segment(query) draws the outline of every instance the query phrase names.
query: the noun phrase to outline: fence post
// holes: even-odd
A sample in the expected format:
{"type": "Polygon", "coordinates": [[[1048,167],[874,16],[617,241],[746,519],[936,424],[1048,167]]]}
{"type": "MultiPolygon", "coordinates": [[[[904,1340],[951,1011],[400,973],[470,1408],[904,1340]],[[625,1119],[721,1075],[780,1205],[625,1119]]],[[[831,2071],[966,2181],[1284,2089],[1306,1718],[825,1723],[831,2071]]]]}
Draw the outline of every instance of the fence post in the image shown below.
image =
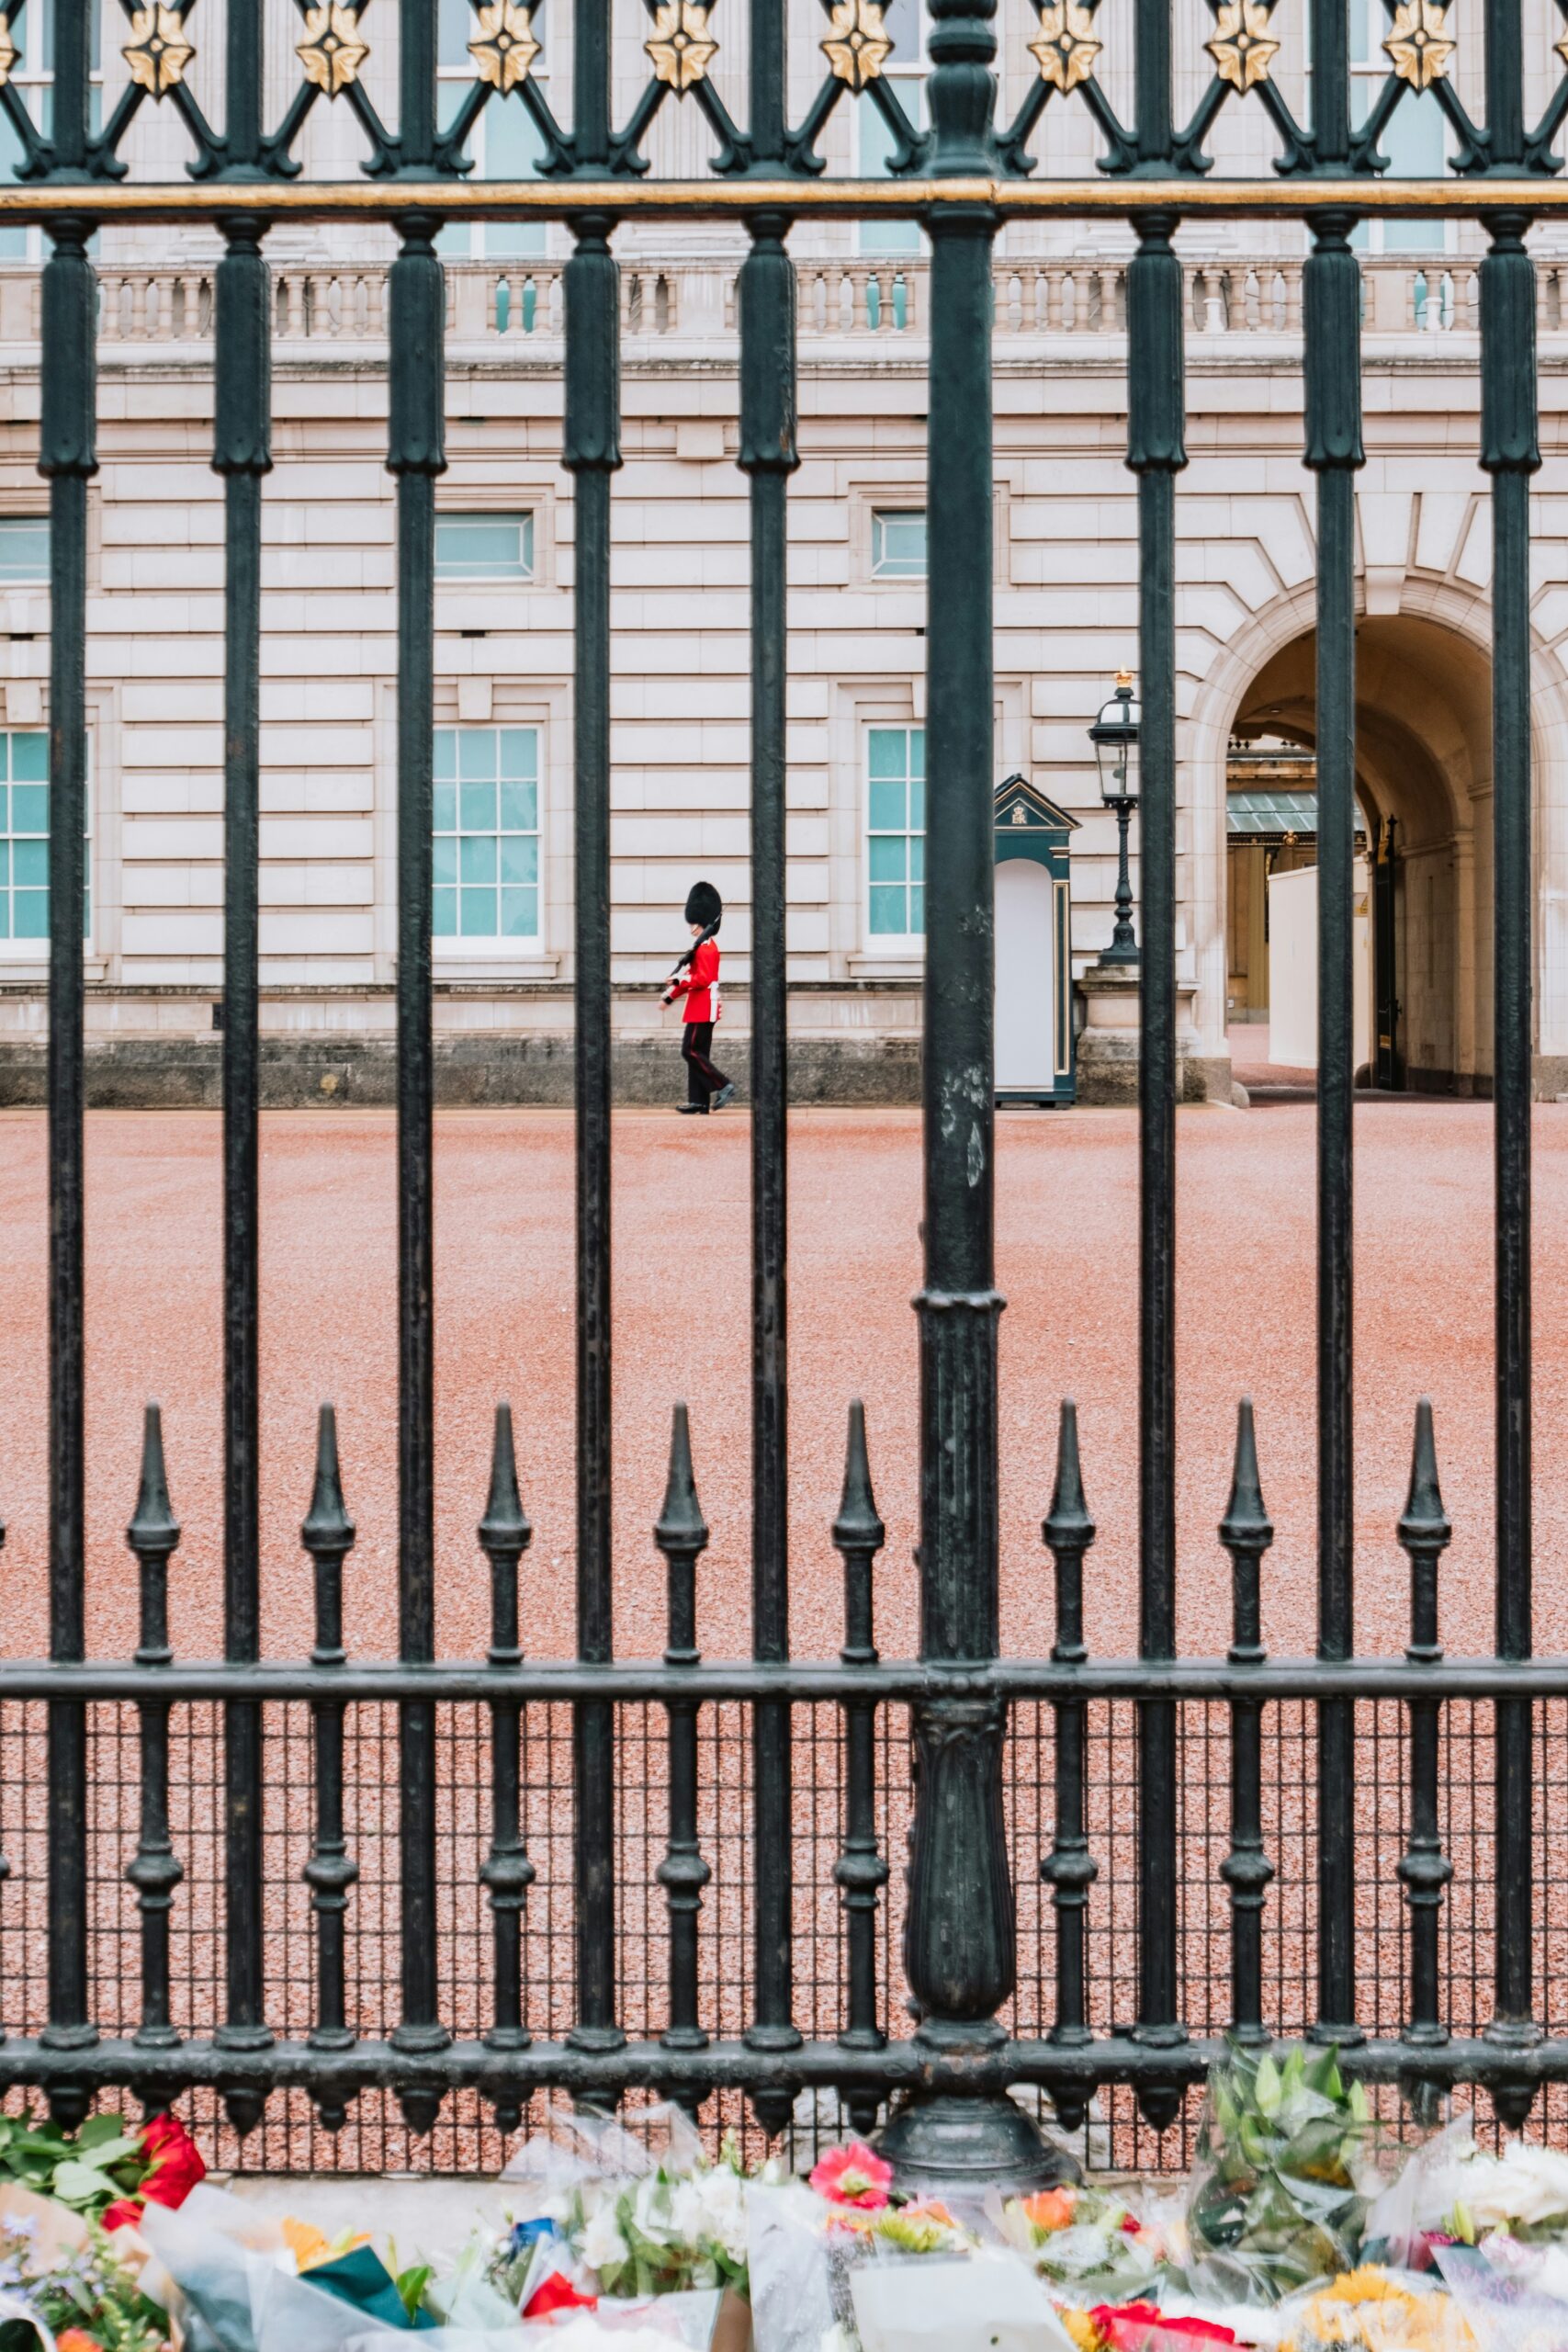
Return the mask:
{"type": "MultiPolygon", "coordinates": [[[[1175,1657],[1176,1554],[1175,1493],[1176,918],[1176,772],[1175,473],[1185,466],[1182,277],[1172,245],[1175,216],[1159,211],[1138,219],[1138,249],[1128,269],[1129,397],[1127,464],[1138,477],[1140,695],[1142,706],[1140,891],[1142,923],[1139,1087],[1140,1303],[1140,1657],[1158,1662],[1175,1657]]],[[[1138,1702],[1139,1991],[1135,2037],[1150,2048],[1175,2050],[1187,2039],[1179,2018],[1178,1946],[1178,1706],[1168,1698],[1138,1702]]],[[[1157,2131],[1175,2121],[1183,2102],[1179,2083],[1149,2080],[1139,2087],[1138,2106],[1157,2131]]]]}
{"type": "MultiPolygon", "coordinates": [[[[426,1664],[434,1658],[433,1111],[432,958],[434,552],[434,480],[444,469],[444,274],[434,248],[437,216],[413,210],[400,221],[400,248],[389,272],[389,408],[388,467],[396,480],[398,526],[398,1095],[400,1416],[399,1477],[400,1657],[426,1664]]],[[[436,1871],[436,1725],[434,1702],[410,1698],[399,1709],[401,2013],[392,2042],[411,2054],[438,2052],[451,2040],[439,2017],[436,1871]]],[[[416,2133],[431,2129],[442,2101],[439,2091],[409,2087],[398,2093],[406,2118],[416,2133]]],[[[409,38],[412,13],[405,4],[402,23],[409,38]]]]}
{"type": "MultiPolygon", "coordinates": [[[[242,213],[223,222],[225,251],[215,275],[215,415],[213,468],[223,479],[225,504],[225,625],[223,1162],[224,1177],[225,1652],[231,1661],[252,1663],[260,1657],[259,1366],[258,1355],[259,946],[259,714],[262,483],[270,468],[271,316],[262,219],[242,213]]],[[[264,1769],[262,1709],[247,1699],[225,1708],[227,2010],[218,2039],[236,2052],[265,2049],[274,2039],[265,2018],[264,1769]]],[[[265,2102],[250,2090],[227,2095],[228,2114],[241,2132],[254,2128],[265,2102]]],[[[236,126],[255,108],[247,105],[235,117],[236,126]]]]}
{"type": "MultiPolygon", "coordinates": [[[[1016,1929],[1001,1790],[1006,1702],[972,1685],[998,1651],[997,1321],[1003,1303],[994,1288],[992,263],[997,218],[986,204],[960,200],[933,208],[928,457],[929,479],[927,919],[923,1055],[924,1284],[919,1295],[921,1657],[937,1673],[912,1710],[915,1802],[905,1941],[905,1969],[919,2014],[916,2039],[931,2059],[951,2061],[997,2048],[1006,2038],[995,2014],[1014,1989],[1016,1929]],[[943,1692],[940,1670],[961,1663],[970,1670],[964,1694],[943,1692]]],[[[1059,2167],[1031,2120],[1008,2097],[919,2093],[892,2115],[883,2145],[905,2180],[1055,2177],[1059,2167]]],[[[932,0],[931,102],[937,175],[991,170],[995,0],[932,0]]]]}
{"type": "MultiPolygon", "coordinates": [[[[752,247],[738,276],[742,390],[739,464],[750,479],[751,558],[751,1046],[753,1654],[761,1662],[784,1663],[789,1653],[787,1419],[787,1020],[785,946],[786,494],[789,473],[795,469],[795,289],[784,216],[763,212],[751,220],[752,247]]],[[[785,1702],[763,1702],[754,1708],[756,2014],[745,2031],[750,2047],[783,2052],[798,2047],[802,2037],[793,2018],[793,1918],[792,1711],[785,1702]]],[[[777,2086],[753,2095],[752,2106],[768,2132],[782,2131],[791,2112],[792,2088],[783,2077],[777,2086]]]]}
{"type": "MultiPolygon", "coordinates": [[[[1360,277],[1348,238],[1355,217],[1337,209],[1318,215],[1304,271],[1305,465],[1317,475],[1318,1051],[1317,1180],[1318,1656],[1327,1661],[1348,1660],[1354,1648],[1352,1296],[1353,868],[1355,818],[1355,471],[1363,462],[1360,404],[1360,277]]],[[[1317,1723],[1318,1976],[1314,2037],[1344,2045],[1362,2038],[1356,2021],[1356,1856],[1353,1807],[1345,1800],[1355,1781],[1355,1709],[1348,1698],[1320,1701],[1317,1723]]]]}
{"type": "MultiPolygon", "coordinates": [[[[96,471],[96,279],[86,243],[94,224],[80,216],[51,220],[51,255],[42,273],[40,471],[50,482],[51,662],[49,775],[49,970],[48,1124],[50,1204],[50,1653],[56,1662],[80,1661],[85,1656],[84,1255],[84,903],[87,752],[85,684],[88,480],[96,471]]],[[[40,2038],[49,2049],[86,2049],[99,2038],[89,2011],[88,1956],[87,1713],[78,1698],[51,1700],[48,1715],[49,2017],[40,2038]]],[[[69,0],[57,10],[56,140],[62,136],[62,112],[86,107],[86,17],[83,0],[69,0]]],[[[51,2092],[51,2110],[62,2123],[78,2123],[87,2106],[86,2091],[65,2086],[51,2092]]]]}
{"type": "MultiPolygon", "coordinates": [[[[1482,467],[1491,475],[1493,519],[1494,1023],[1495,1214],[1495,1642],[1500,1658],[1518,1663],[1532,1652],[1531,1148],[1533,993],[1529,482],[1540,464],[1537,421],[1534,272],[1523,242],[1529,216],[1510,209],[1488,220],[1491,247],[1481,265],[1482,467]]],[[[1494,2015],[1485,2035],[1503,2052],[1529,2050],[1541,2037],[1533,2000],[1533,1708],[1529,1699],[1509,1697],[1495,1708],[1496,1936],[1494,2015]]],[[[1497,2113],[1515,2129],[1522,2124],[1535,2096],[1528,2080],[1501,2078],[1491,2086],[1497,2113]]]]}
{"type": "MultiPolygon", "coordinates": [[[[605,215],[588,213],[574,220],[575,247],[564,271],[566,322],[563,466],[574,475],[574,751],[576,1218],[577,1222],[577,1621],[579,1657],[586,1664],[607,1664],[613,1657],[610,1115],[611,1086],[609,866],[610,723],[610,523],[612,475],[620,466],[618,274],[605,215]]],[[[626,2038],[615,2018],[615,1713],[608,1699],[580,1701],[574,1713],[574,1766],[577,2013],[569,2039],[580,2050],[614,2051],[626,2038]]],[[[604,126],[589,102],[607,109],[607,27],[579,3],[578,140],[596,141],[604,126]]]]}

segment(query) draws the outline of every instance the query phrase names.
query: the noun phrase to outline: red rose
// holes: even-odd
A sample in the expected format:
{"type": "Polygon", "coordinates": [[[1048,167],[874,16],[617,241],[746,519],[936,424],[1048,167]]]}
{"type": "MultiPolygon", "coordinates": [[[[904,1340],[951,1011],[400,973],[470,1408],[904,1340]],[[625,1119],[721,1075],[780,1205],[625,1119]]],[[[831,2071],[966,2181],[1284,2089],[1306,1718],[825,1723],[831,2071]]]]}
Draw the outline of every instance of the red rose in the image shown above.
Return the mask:
{"type": "Polygon", "coordinates": [[[206,2167],[200,2153],[181,2122],[170,2114],[151,2118],[141,2133],[141,2154],[149,2160],[149,2170],[141,2186],[141,2198],[169,2209],[177,2209],[205,2176],[206,2167]]]}
{"type": "Polygon", "coordinates": [[[100,2217],[100,2226],[108,2231],[139,2224],[145,2201],[173,2210],[182,2205],[192,2188],[204,2177],[206,2168],[201,2154],[183,2125],[170,2114],[162,2114],[148,2120],[140,2132],[140,2154],[147,2167],[137,2191],[112,2203],[100,2217]]]}

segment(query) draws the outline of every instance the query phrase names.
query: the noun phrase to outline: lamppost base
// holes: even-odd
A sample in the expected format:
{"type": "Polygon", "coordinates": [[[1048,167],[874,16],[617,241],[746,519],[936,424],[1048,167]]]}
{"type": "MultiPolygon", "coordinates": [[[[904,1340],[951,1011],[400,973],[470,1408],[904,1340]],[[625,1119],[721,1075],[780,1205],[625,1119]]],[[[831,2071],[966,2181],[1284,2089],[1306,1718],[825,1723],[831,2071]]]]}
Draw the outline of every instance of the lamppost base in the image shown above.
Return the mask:
{"type": "Polygon", "coordinates": [[[1013,2099],[999,2094],[975,2097],[936,2093],[913,2095],[895,2108],[879,2138],[880,2154],[893,2165],[897,2185],[904,2189],[946,2188],[978,2192],[992,2185],[1004,2191],[1028,2191],[1082,2177],[1080,2169],[1067,2151],[1049,2145],[1030,2116],[1013,2099]]]}

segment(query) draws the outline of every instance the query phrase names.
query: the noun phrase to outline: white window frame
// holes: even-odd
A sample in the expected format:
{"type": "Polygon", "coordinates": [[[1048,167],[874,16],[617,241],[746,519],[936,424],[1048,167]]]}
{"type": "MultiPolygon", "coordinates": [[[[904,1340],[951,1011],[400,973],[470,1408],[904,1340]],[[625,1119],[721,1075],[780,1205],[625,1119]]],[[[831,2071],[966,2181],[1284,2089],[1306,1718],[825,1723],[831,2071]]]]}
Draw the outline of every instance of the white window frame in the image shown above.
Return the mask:
{"type": "MultiPolygon", "coordinates": [[[[447,260],[496,260],[525,264],[545,259],[549,248],[549,229],[543,223],[486,221],[447,223],[438,233],[437,247],[447,260]],[[503,250],[508,238],[524,249],[503,250]],[[518,239],[517,232],[526,232],[526,243],[518,239]]],[[[501,106],[525,106],[520,94],[493,92],[469,132],[467,150],[472,159],[471,181],[479,182],[487,178],[487,144],[494,109],[501,106]]],[[[457,104],[475,78],[472,58],[448,63],[440,61],[439,0],[429,0],[438,12],[437,106],[444,89],[459,93],[457,104]]],[[[529,77],[546,89],[549,79],[548,44],[540,32],[541,52],[529,67],[529,77]]],[[[567,0],[539,0],[538,15],[551,8],[561,14],[567,0]]],[[[467,1],[473,22],[473,38],[479,38],[479,17],[467,1]]]]}
{"type": "MultiPolygon", "coordinates": [[[[923,718],[863,718],[860,732],[860,789],[859,801],[862,883],[862,955],[868,959],[883,956],[893,958],[923,957],[926,945],[926,931],[896,933],[873,930],[872,917],[871,843],[878,838],[901,838],[906,842],[926,839],[924,825],[917,832],[908,826],[901,835],[891,835],[885,831],[874,832],[871,821],[871,738],[876,732],[898,732],[906,737],[906,778],[908,767],[908,738],[917,731],[921,734],[923,753],[927,730],[923,718]]],[[[908,872],[903,886],[907,891],[912,886],[908,872]]],[[[923,871],[919,887],[925,888],[923,871]]]]}
{"type": "MultiPolygon", "coordinates": [[[[84,956],[90,959],[102,956],[97,941],[103,926],[100,882],[96,855],[96,767],[93,734],[89,727],[85,785],[85,876],[87,901],[83,939],[84,956]]],[[[47,972],[50,945],[47,931],[41,937],[0,937],[0,977],[14,978],[38,971],[47,972]]],[[[48,752],[51,729],[42,718],[36,721],[0,720],[0,734],[8,739],[17,735],[40,735],[46,744],[44,786],[52,791],[48,752]]],[[[7,746],[5,783],[8,791],[11,783],[9,751],[7,746]]],[[[13,843],[17,838],[8,829],[0,832],[0,842],[13,843]]]]}
{"type": "Polygon", "coordinates": [[[919,571],[880,569],[877,552],[879,527],[888,520],[905,521],[918,514],[924,526],[927,514],[925,505],[879,504],[872,506],[870,521],[871,539],[870,571],[873,581],[907,588],[924,584],[929,577],[929,537],[924,560],[919,571]]]}
{"type": "Polygon", "coordinates": [[[436,506],[436,582],[440,587],[467,586],[505,590],[537,583],[538,515],[534,506],[515,504],[505,507],[453,504],[436,506]],[[439,553],[441,526],[446,523],[518,521],[523,526],[524,563],[516,572],[474,571],[441,568],[439,553]]]}
{"type": "Polygon", "coordinates": [[[42,571],[19,577],[7,578],[0,571],[0,594],[10,591],[41,589],[47,592],[50,582],[49,542],[50,518],[47,509],[31,512],[9,512],[0,509],[0,548],[4,546],[8,526],[42,527],[46,543],[42,571]]]}
{"type": "MultiPolygon", "coordinates": [[[[497,735],[506,732],[527,732],[535,738],[535,826],[530,837],[536,841],[536,928],[532,933],[505,934],[499,932],[479,935],[432,932],[432,946],[434,964],[506,963],[516,959],[536,964],[542,951],[546,930],[546,780],[547,748],[545,728],[537,719],[465,721],[460,718],[437,724],[436,734],[497,735]]],[[[441,838],[464,839],[460,823],[450,836],[443,831],[441,838]]],[[[437,836],[433,823],[432,850],[437,836]]]]}

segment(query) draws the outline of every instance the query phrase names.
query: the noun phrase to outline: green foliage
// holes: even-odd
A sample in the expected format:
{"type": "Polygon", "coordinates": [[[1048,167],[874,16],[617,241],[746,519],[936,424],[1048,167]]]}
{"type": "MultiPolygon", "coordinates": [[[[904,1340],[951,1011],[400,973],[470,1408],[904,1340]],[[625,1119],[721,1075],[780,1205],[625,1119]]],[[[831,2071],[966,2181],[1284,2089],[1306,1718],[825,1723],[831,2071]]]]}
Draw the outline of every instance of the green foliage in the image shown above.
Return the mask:
{"type": "Polygon", "coordinates": [[[27,2109],[17,2116],[0,2118],[0,2177],[15,2179],[34,2191],[55,2199],[93,2219],[120,2197],[135,2193],[148,2171],[138,2132],[128,2131],[123,2118],[111,2114],[93,2115],[73,2134],[44,2116],[35,2120],[27,2109]]]}
{"type": "Polygon", "coordinates": [[[396,2274],[393,2281],[411,2324],[423,2305],[425,2290],[434,2274],[431,2264],[411,2266],[396,2274]]]}
{"type": "Polygon", "coordinates": [[[1233,2044],[1228,2061],[1212,2071],[1192,2177],[1187,2218],[1194,2262],[1209,2258],[1237,2283],[1270,2301],[1353,2265],[1363,2235],[1368,2199],[1362,2189],[1376,2127],[1361,2086],[1345,2084],[1335,2050],[1294,2045],[1280,2064],[1269,2054],[1233,2044]]]}

